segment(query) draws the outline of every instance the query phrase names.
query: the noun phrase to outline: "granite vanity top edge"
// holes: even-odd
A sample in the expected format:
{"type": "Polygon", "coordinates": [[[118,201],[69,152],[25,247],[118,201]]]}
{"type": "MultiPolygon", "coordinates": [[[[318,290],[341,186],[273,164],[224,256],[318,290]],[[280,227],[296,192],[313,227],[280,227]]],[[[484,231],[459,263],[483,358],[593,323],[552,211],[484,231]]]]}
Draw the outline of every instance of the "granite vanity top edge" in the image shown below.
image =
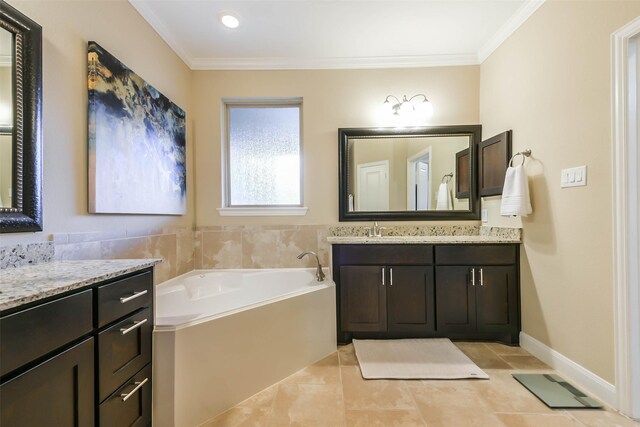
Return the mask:
{"type": "Polygon", "coordinates": [[[327,242],[333,244],[418,244],[423,243],[427,244],[432,243],[457,243],[461,244],[468,243],[521,243],[521,239],[495,236],[488,236],[473,235],[469,236],[390,236],[378,237],[344,236],[327,236],[327,242]]]}
{"type": "Polygon", "coordinates": [[[163,261],[159,259],[119,259],[115,260],[91,260],[57,261],[8,269],[0,270],[0,312],[26,304],[70,291],[83,288],[119,276],[124,275],[150,267],[163,261]]]}

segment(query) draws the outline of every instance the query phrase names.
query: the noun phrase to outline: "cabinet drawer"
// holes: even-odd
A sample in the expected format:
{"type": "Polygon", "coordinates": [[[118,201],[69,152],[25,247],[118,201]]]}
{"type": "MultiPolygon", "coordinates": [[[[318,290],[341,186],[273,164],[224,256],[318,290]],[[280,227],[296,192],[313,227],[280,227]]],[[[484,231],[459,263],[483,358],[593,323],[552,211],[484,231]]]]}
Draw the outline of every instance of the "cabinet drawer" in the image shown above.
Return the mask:
{"type": "Polygon", "coordinates": [[[449,246],[437,246],[435,252],[436,264],[441,265],[503,265],[516,264],[516,245],[451,245],[449,246]]]}
{"type": "Polygon", "coordinates": [[[55,350],[92,331],[93,327],[92,290],[87,290],[62,298],[4,317],[0,321],[0,374],[4,375],[30,362],[55,350]]]}
{"type": "Polygon", "coordinates": [[[102,427],[118,427],[122,426],[141,427],[150,425],[151,421],[151,397],[152,389],[151,364],[147,366],[129,379],[100,405],[99,410],[99,425],[102,427]]]}
{"type": "Polygon", "coordinates": [[[152,299],[152,273],[149,271],[105,285],[98,287],[98,327],[102,327],[137,310],[138,308],[149,306],[152,299]]]}
{"type": "Polygon", "coordinates": [[[98,378],[99,386],[99,400],[101,401],[108,396],[118,387],[137,372],[151,360],[152,326],[153,321],[150,307],[139,312],[117,323],[99,334],[98,339],[99,374],[98,378]]]}
{"type": "Polygon", "coordinates": [[[25,427],[30,426],[36,427],[47,426],[65,427],[94,426],[94,340],[91,338],[51,358],[0,386],[0,425],[5,426],[25,427]]]}
{"type": "Polygon", "coordinates": [[[406,245],[370,244],[366,245],[360,244],[354,245],[334,245],[333,252],[337,251],[338,261],[339,264],[379,265],[429,265],[433,264],[433,245],[408,244],[406,245]]]}

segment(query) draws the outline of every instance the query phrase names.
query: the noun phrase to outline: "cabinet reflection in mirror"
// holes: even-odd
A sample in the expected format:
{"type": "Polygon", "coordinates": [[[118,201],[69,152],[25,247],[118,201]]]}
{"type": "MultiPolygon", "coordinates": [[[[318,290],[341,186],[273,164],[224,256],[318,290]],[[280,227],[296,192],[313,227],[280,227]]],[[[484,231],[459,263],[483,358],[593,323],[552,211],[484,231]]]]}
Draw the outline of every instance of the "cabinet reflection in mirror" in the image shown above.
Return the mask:
{"type": "Polygon", "coordinates": [[[392,128],[372,128],[340,129],[340,220],[429,219],[477,219],[477,195],[475,191],[475,145],[481,138],[479,125],[468,126],[429,127],[400,129],[392,128]]]}

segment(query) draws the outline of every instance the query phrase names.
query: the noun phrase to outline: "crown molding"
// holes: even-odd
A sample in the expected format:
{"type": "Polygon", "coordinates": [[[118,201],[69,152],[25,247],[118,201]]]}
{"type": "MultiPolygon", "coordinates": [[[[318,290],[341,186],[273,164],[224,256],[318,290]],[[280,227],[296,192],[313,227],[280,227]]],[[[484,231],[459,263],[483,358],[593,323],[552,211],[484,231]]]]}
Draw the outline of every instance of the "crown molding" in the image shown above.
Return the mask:
{"type": "Polygon", "coordinates": [[[474,65],[479,65],[477,54],[464,54],[462,55],[438,55],[416,56],[378,57],[332,58],[202,58],[194,58],[191,62],[193,70],[291,70],[314,69],[363,69],[386,68],[405,68],[474,65]]]}
{"type": "Polygon", "coordinates": [[[504,41],[508,38],[541,6],[545,3],[545,0],[527,0],[498,30],[478,51],[478,55],[479,63],[483,63],[504,41]]]}
{"type": "Polygon", "coordinates": [[[149,5],[149,2],[144,0],[128,0],[129,2],[136,10],[150,25],[180,58],[189,68],[193,70],[191,59],[183,45],[176,39],[171,31],[153,11],[149,5]]]}
{"type": "Polygon", "coordinates": [[[444,55],[374,57],[332,58],[284,58],[262,57],[228,58],[194,58],[189,55],[187,50],[177,39],[172,32],[155,13],[149,5],[150,1],[142,0],[127,0],[191,70],[293,70],[316,69],[367,69],[390,68],[408,68],[477,65],[481,64],[543,4],[546,0],[527,0],[491,38],[479,49],[479,53],[444,55]]]}

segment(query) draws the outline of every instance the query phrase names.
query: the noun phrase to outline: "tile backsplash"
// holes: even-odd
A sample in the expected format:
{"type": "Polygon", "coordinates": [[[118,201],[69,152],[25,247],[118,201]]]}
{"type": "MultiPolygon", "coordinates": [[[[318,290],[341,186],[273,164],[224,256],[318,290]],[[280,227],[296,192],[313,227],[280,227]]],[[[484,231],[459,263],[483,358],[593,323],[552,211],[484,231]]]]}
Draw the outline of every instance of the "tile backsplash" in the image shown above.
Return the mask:
{"type": "MultiPolygon", "coordinates": [[[[195,230],[188,228],[160,228],[78,233],[59,233],[52,235],[52,241],[0,248],[0,269],[56,260],[146,258],[159,258],[164,261],[156,266],[155,282],[160,283],[194,269],[278,268],[313,267],[316,261],[308,257],[298,261],[297,255],[305,251],[313,251],[317,253],[323,266],[330,266],[330,245],[327,241],[327,236],[365,236],[368,229],[364,226],[330,225],[272,225],[268,226],[224,226],[202,227],[195,230]]],[[[384,234],[392,236],[487,235],[520,237],[521,230],[471,225],[396,225],[386,227],[384,234]]]]}
{"type": "Polygon", "coordinates": [[[162,263],[157,264],[155,270],[155,282],[160,283],[187,272],[194,268],[193,252],[193,243],[194,232],[189,228],[154,228],[146,229],[121,230],[104,232],[74,233],[64,233],[54,234],[52,238],[55,245],[55,260],[105,259],[154,258],[163,259],[162,263]]]}
{"type": "Polygon", "coordinates": [[[326,241],[329,225],[303,225],[299,226],[283,225],[281,226],[227,226],[198,228],[195,233],[195,248],[194,255],[196,268],[208,269],[213,268],[277,268],[300,267],[313,267],[316,262],[307,257],[302,260],[297,260],[297,255],[305,251],[313,251],[317,253],[323,266],[329,266],[330,245],[326,241]]]}

